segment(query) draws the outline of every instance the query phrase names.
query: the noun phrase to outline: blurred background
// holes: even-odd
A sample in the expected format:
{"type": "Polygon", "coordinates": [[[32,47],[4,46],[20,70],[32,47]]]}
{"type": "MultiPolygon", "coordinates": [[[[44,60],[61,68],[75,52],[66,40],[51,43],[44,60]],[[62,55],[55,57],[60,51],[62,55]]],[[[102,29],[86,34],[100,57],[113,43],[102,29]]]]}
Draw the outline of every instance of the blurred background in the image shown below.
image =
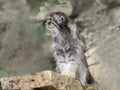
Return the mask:
{"type": "Polygon", "coordinates": [[[38,72],[46,70],[54,70],[55,68],[55,64],[54,59],[52,56],[50,48],[51,44],[51,37],[48,32],[45,28],[43,24],[43,21],[46,15],[51,12],[56,11],[61,11],[65,13],[72,19],[75,21],[78,27],[78,31],[83,33],[84,36],[86,41],[87,48],[86,55],[90,70],[96,80],[103,86],[104,90],[120,90],[120,0],[0,0],[0,77],[13,76],[26,74],[38,72]]]}

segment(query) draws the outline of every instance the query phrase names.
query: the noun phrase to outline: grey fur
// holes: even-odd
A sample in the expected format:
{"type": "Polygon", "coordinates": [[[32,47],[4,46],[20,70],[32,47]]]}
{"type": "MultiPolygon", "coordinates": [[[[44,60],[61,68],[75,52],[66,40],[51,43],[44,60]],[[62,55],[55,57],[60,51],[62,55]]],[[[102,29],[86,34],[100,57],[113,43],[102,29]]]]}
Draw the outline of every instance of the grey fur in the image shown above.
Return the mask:
{"type": "Polygon", "coordinates": [[[92,84],[96,82],[89,71],[88,66],[84,52],[85,50],[84,46],[85,47],[84,43],[80,39],[78,35],[77,29],[75,24],[71,22],[67,22],[69,21],[67,16],[64,13],[60,12],[54,12],[50,14],[46,17],[46,26],[52,33],[53,31],[52,38],[53,40],[52,45],[52,49],[53,55],[56,61],[57,66],[55,71],[61,74],[70,76],[75,78],[79,80],[83,86],[83,87],[87,87],[88,84],[92,84]],[[63,20],[62,22],[61,16],[65,18],[63,20]]]}

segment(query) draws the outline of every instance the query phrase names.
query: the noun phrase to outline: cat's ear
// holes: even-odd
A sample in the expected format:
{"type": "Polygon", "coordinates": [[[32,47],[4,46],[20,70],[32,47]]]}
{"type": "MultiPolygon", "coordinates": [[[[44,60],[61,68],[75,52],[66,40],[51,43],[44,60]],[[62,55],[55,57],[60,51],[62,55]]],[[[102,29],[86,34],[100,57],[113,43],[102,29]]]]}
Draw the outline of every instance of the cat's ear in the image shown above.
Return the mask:
{"type": "Polygon", "coordinates": [[[76,22],[68,17],[67,16],[68,23],[69,24],[67,24],[71,31],[72,32],[76,32],[77,30],[76,22]]]}

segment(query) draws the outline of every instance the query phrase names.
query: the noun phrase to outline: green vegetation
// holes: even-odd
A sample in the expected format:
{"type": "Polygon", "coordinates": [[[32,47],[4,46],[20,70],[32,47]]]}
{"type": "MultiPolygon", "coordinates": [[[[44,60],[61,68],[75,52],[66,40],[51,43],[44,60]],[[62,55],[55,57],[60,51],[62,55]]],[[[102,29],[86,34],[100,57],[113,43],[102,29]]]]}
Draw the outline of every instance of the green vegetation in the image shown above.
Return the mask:
{"type": "Polygon", "coordinates": [[[46,33],[49,32],[45,27],[42,21],[40,23],[40,27],[39,25],[38,30],[39,36],[41,41],[45,42],[48,41],[48,38],[46,37],[46,33]]]}
{"type": "Polygon", "coordinates": [[[64,4],[68,1],[66,0],[38,0],[38,4],[41,6],[43,6],[45,2],[50,3],[54,3],[52,2],[56,1],[61,4],[64,4]]]}
{"type": "Polygon", "coordinates": [[[5,31],[6,31],[7,26],[7,22],[3,22],[5,23],[1,23],[0,26],[0,34],[5,31]]]}
{"type": "Polygon", "coordinates": [[[56,0],[61,4],[65,4],[67,1],[68,0],[56,0]]]}
{"type": "Polygon", "coordinates": [[[0,78],[5,77],[9,76],[8,75],[4,70],[0,70],[0,78]]]}
{"type": "Polygon", "coordinates": [[[38,0],[38,4],[41,6],[43,6],[45,2],[51,3],[56,0],[38,0]]]}

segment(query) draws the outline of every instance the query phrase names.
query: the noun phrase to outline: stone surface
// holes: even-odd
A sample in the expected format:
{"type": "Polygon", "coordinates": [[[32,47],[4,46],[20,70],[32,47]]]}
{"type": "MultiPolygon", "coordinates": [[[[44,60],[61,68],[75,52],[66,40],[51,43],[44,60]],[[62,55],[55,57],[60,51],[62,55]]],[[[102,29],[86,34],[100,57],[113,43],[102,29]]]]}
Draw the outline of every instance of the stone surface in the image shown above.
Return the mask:
{"type": "Polygon", "coordinates": [[[45,3],[45,5],[40,7],[40,11],[37,16],[32,16],[29,18],[37,21],[42,20],[44,20],[45,16],[51,12],[57,12],[55,11],[59,12],[63,12],[68,15],[71,15],[72,11],[72,6],[70,2],[69,1],[65,4],[53,4],[45,3]],[[66,13],[66,11],[67,11],[67,12],[66,13]]]}
{"type": "MultiPolygon", "coordinates": [[[[44,71],[44,72],[33,74],[35,75],[30,75],[18,76],[14,76],[6,78],[2,78],[0,79],[1,85],[3,90],[39,90],[37,89],[44,90],[83,90],[79,81],[74,79],[75,78],[70,78],[70,77],[58,74],[51,71],[44,71]]],[[[90,88],[86,90],[96,90],[92,88],[94,87],[88,87],[90,88]]]]}

